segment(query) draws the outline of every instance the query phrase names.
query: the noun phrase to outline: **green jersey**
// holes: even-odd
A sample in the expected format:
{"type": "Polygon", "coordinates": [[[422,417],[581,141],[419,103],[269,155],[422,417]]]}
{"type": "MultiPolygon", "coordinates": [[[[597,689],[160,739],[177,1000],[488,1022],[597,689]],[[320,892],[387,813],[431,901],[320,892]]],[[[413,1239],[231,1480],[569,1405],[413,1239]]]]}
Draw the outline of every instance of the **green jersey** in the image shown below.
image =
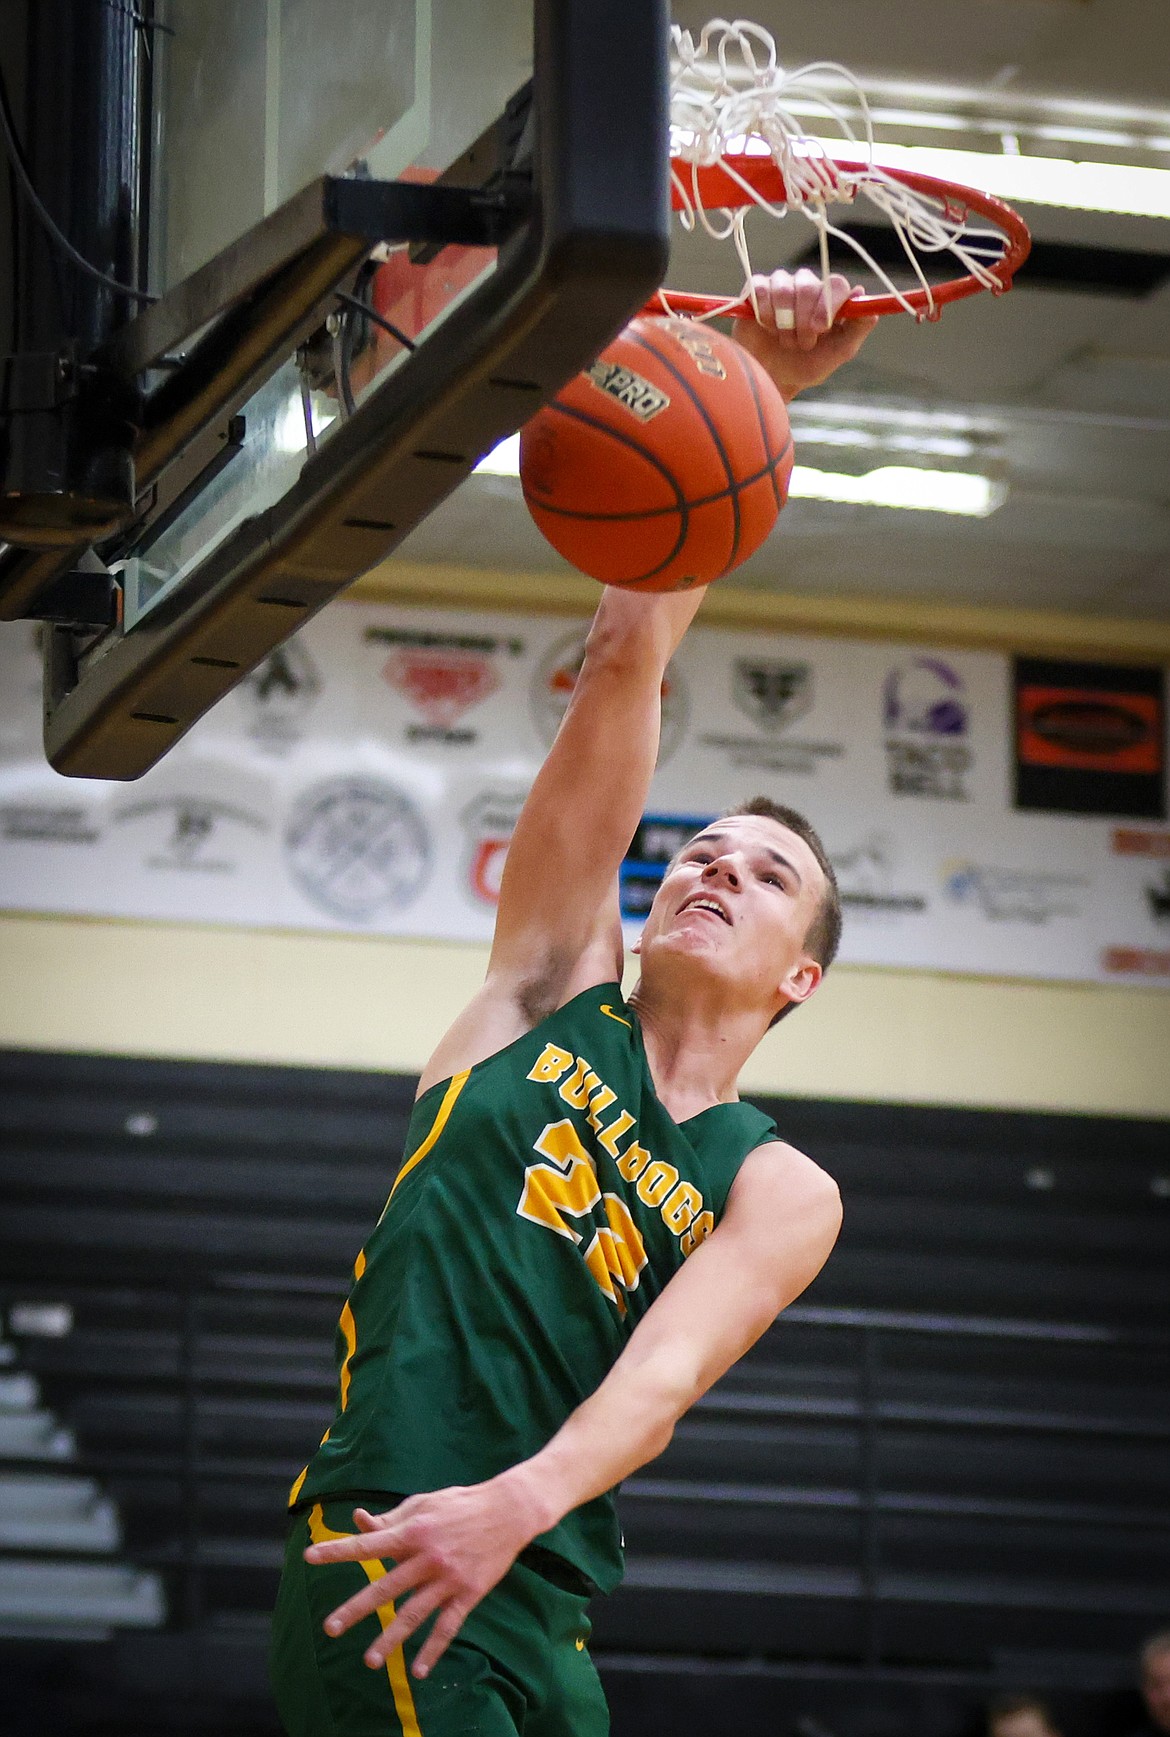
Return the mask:
{"type": "MultiPolygon", "coordinates": [[[[338,1328],[339,1405],[329,1432],[290,1496],[296,1506],[346,1492],[384,1491],[404,1495],[487,1479],[537,1452],[607,1374],[655,1297],[716,1225],[744,1156],[776,1131],[768,1117],[745,1103],[719,1104],[676,1124],[655,1094],[636,1016],[613,983],[586,990],[510,1046],[421,1095],[412,1114],[405,1158],[377,1227],[355,1263],[354,1283],[338,1328]]],[[[603,1591],[622,1578],[621,1542],[611,1495],[582,1504],[537,1542],[563,1557],[603,1591]]]]}

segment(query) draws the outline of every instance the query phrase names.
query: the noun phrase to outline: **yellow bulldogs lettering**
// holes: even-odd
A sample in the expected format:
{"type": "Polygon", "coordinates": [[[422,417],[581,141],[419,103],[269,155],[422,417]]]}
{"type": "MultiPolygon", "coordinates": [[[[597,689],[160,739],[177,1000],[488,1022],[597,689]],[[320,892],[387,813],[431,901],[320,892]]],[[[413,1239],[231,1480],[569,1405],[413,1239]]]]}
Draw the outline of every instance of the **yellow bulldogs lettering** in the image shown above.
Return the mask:
{"type": "MultiPolygon", "coordinates": [[[[636,1185],[636,1192],[646,1206],[658,1209],[668,1231],[679,1240],[681,1254],[687,1258],[714,1229],[714,1214],[705,1208],[701,1192],[671,1165],[657,1159],[635,1138],[622,1150],[618,1143],[636,1131],[636,1118],[620,1105],[615,1118],[602,1128],[601,1117],[616,1104],[616,1095],[585,1056],[576,1056],[554,1043],[547,1043],[526,1078],[536,1084],[555,1085],[563,1102],[584,1114],[600,1145],[614,1160],[623,1179],[636,1185]]],[[[544,1131],[535,1149],[547,1158],[556,1158],[557,1171],[538,1165],[526,1171],[525,1190],[517,1210],[520,1215],[579,1242],[579,1234],[565,1224],[563,1214],[579,1215],[603,1199],[610,1224],[590,1245],[588,1264],[601,1288],[625,1312],[624,1300],[615,1286],[631,1289],[646,1258],[628,1212],[616,1195],[601,1195],[591,1158],[566,1121],[544,1131]],[[572,1158],[560,1147],[567,1139],[572,1147],[572,1158]]]]}

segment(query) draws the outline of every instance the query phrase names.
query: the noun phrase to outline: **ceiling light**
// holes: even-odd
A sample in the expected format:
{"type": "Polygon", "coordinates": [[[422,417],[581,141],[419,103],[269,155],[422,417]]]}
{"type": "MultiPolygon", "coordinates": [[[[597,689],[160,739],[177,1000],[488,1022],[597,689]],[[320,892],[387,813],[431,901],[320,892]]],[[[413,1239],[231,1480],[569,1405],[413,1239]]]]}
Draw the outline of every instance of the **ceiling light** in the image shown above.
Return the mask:
{"type": "Polygon", "coordinates": [[[965,434],[973,432],[977,425],[968,413],[877,403],[862,399],[854,400],[830,397],[818,397],[793,406],[794,422],[806,413],[820,422],[830,420],[855,425],[891,426],[914,432],[943,431],[965,434]]]}
{"type": "Polygon", "coordinates": [[[1164,218],[1170,217],[1170,170],[1109,163],[1081,162],[1019,154],[883,144],[875,145],[871,160],[865,148],[852,141],[821,139],[816,142],[838,161],[872,160],[879,167],[909,169],[969,185],[1013,202],[1164,218]]]}
{"type": "Polygon", "coordinates": [[[793,419],[793,435],[801,446],[806,444],[908,453],[924,456],[959,458],[971,458],[976,450],[974,442],[967,438],[954,435],[935,435],[876,431],[853,427],[800,421],[793,419]]]}
{"type": "Polygon", "coordinates": [[[516,432],[501,442],[482,458],[474,468],[475,473],[515,477],[519,476],[520,435],[516,432]]]}
{"type": "Polygon", "coordinates": [[[852,504],[950,513],[965,516],[985,517],[1001,504],[1006,491],[987,477],[976,474],[902,466],[883,466],[859,476],[826,471],[797,464],[793,469],[789,491],[790,498],[816,499],[852,504]]]}
{"type": "MultiPolygon", "coordinates": [[[[986,516],[1002,503],[1004,487],[979,474],[903,466],[880,466],[861,476],[832,472],[797,464],[792,471],[789,493],[792,498],[818,499],[853,504],[943,512],[967,516],[986,516]]],[[[474,467],[477,473],[510,477],[519,475],[519,434],[500,443],[474,467]]],[[[869,438],[863,430],[848,431],[860,445],[869,438]]]]}

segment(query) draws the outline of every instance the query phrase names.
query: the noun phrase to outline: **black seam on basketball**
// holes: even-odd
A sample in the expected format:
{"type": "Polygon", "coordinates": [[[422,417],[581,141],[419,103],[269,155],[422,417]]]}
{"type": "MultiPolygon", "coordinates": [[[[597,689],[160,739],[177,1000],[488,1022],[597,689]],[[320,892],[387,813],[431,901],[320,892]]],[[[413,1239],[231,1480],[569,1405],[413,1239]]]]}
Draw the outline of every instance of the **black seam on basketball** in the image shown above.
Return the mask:
{"type": "Polygon", "coordinates": [[[664,516],[676,512],[683,513],[733,497],[767,477],[772,476],[776,465],[782,463],[791,445],[791,441],[774,465],[769,465],[734,484],[728,489],[684,503],[680,506],[667,506],[633,510],[626,512],[585,512],[573,508],[553,506],[526,491],[524,497],[526,502],[553,516],[575,519],[584,522],[605,522],[620,523],[664,516]]]}
{"type": "Polygon", "coordinates": [[[689,533],[689,520],[692,507],[676,478],[655,455],[631,436],[615,428],[611,424],[575,407],[553,401],[546,408],[604,434],[643,457],[668,483],[676,495],[676,505],[651,510],[649,514],[637,512],[623,515],[581,514],[546,504],[524,490],[525,501],[530,507],[534,504],[552,515],[586,520],[621,519],[631,520],[677,512],[680,521],[678,535],[667,558],[641,578],[650,577],[675,560],[683,547],[689,533]]]}
{"type": "MultiPolygon", "coordinates": [[[[674,475],[659,458],[632,436],[616,428],[612,424],[570,405],[552,401],[544,409],[579,422],[594,429],[639,454],[666,480],[674,491],[678,502],[678,510],[684,510],[688,503],[685,492],[674,475]]],[[[677,510],[671,508],[661,510],[677,510]]]]}
{"type": "Polygon", "coordinates": [[[690,381],[672,359],[640,332],[628,331],[624,336],[657,357],[683,388],[704,421],[721,460],[730,486],[729,494],[733,504],[733,526],[732,549],[724,572],[734,566],[741,537],[741,518],[735,486],[736,482],[735,471],[717,425],[707,408],[695,392],[690,381]]]}
{"type": "MultiPolygon", "coordinates": [[[[746,352],[741,356],[736,356],[737,363],[748,382],[756,412],[764,452],[769,461],[769,472],[778,513],[784,503],[776,480],[776,465],[781,461],[773,458],[769,434],[763,411],[754,368],[750,364],[750,360],[746,352]]],[[[787,444],[791,445],[791,433],[787,444]]]]}

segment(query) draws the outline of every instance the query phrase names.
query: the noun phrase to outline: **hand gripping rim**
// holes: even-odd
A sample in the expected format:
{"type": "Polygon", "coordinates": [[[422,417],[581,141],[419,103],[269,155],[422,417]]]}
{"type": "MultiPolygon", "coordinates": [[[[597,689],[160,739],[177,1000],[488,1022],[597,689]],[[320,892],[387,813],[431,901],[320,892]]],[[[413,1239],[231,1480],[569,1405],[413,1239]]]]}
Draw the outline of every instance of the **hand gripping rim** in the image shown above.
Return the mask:
{"type": "MultiPolygon", "coordinates": [[[[971,210],[988,219],[1003,231],[1008,243],[1002,256],[986,267],[999,286],[986,285],[970,272],[927,289],[906,290],[901,298],[892,294],[854,294],[840,309],[837,317],[853,319],[913,311],[920,320],[938,319],[942,306],[991,288],[998,294],[1006,292],[1031,250],[1031,233],[1014,208],[995,196],[956,182],[903,168],[887,167],[882,172],[914,192],[940,201],[948,212],[961,219],[971,210]]],[[[718,163],[696,167],[684,160],[672,159],[672,168],[697,194],[705,209],[732,210],[753,203],[752,194],[740,182],[746,182],[767,204],[784,205],[787,197],[782,171],[770,156],[729,153],[718,163]],[[738,180],[724,170],[723,163],[727,163],[738,180]]],[[[669,312],[698,318],[751,316],[754,311],[749,296],[735,298],[663,289],[645,305],[643,313],[657,315],[669,312]]],[[[858,171],[858,163],[830,158],[826,159],[847,178],[858,171]]],[[[672,209],[683,210],[686,202],[672,179],[672,209]]]]}

